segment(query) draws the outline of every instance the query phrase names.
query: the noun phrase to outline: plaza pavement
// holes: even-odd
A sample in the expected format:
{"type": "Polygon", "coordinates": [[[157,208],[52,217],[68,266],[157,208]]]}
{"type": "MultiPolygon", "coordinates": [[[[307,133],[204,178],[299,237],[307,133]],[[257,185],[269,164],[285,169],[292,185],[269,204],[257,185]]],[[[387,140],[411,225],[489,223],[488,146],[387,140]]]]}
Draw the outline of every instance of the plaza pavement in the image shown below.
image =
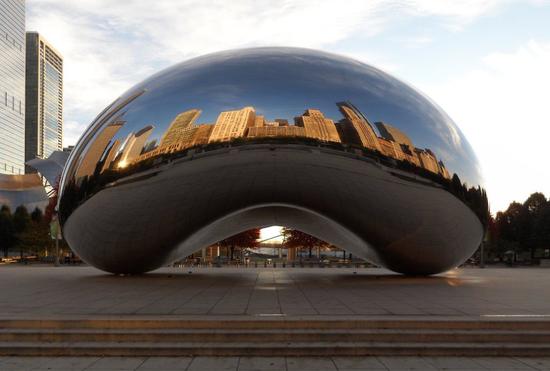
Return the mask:
{"type": "Polygon", "coordinates": [[[253,371],[257,370],[282,371],[335,371],[384,370],[388,371],[415,370],[431,371],[436,370],[471,371],[491,370],[495,371],[518,370],[550,370],[550,358],[498,358],[476,357],[298,357],[155,357],[144,358],[135,357],[0,357],[0,371],[25,371],[30,370],[71,371],[105,371],[109,370],[130,371],[173,371],[177,370],[196,371],[216,371],[220,370],[235,371],[253,371]]]}
{"type": "Polygon", "coordinates": [[[121,315],[167,317],[171,318],[196,316],[202,318],[252,316],[256,318],[314,316],[326,317],[427,316],[431,318],[453,317],[500,318],[527,318],[550,319],[550,269],[538,268],[480,268],[458,269],[432,277],[405,277],[383,269],[363,268],[163,268],[148,274],[139,276],[114,276],[90,267],[0,266],[0,280],[2,287],[0,298],[0,318],[27,318],[111,316],[121,315]]]}
{"type": "MultiPolygon", "coordinates": [[[[79,318],[195,318],[200,319],[255,318],[328,318],[333,319],[356,318],[422,318],[448,320],[469,318],[490,319],[525,319],[550,320],[550,270],[538,268],[515,268],[459,269],[432,277],[405,277],[382,269],[360,268],[164,268],[143,276],[116,276],[107,274],[90,267],[0,266],[0,280],[2,287],[0,298],[0,319],[79,318]]],[[[302,371],[351,370],[550,370],[550,358],[486,357],[192,357],[0,357],[0,371],[19,370],[140,370],[298,370],[302,371]]]]}

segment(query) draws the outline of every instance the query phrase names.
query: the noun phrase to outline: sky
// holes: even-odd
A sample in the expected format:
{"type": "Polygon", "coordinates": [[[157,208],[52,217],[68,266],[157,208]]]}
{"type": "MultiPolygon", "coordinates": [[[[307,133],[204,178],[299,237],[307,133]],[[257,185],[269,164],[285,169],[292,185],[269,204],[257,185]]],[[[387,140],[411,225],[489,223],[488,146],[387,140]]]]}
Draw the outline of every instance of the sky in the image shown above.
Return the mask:
{"type": "Polygon", "coordinates": [[[27,30],[40,32],[64,57],[64,146],[72,145],[96,115],[127,89],[154,73],[171,65],[206,53],[235,48],[262,46],[292,46],[312,48],[345,55],[375,66],[412,85],[427,95],[445,110],[461,129],[473,147],[481,163],[492,212],[504,210],[512,200],[522,202],[532,193],[539,190],[550,197],[550,169],[548,165],[550,140],[550,0],[368,0],[271,0],[196,1],[192,0],[27,0],[27,30]]]}

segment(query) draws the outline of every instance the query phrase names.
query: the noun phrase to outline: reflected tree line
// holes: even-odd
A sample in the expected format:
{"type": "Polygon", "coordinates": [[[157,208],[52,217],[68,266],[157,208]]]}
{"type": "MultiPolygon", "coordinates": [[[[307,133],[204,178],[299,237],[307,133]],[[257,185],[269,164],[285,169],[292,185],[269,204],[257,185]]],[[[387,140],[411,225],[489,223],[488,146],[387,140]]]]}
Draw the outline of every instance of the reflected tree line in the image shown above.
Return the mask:
{"type": "Polygon", "coordinates": [[[489,215],[487,196],[483,188],[469,186],[461,181],[458,174],[451,174],[432,150],[417,148],[405,132],[385,122],[377,122],[373,125],[355,105],[348,101],[335,103],[343,117],[337,121],[325,117],[324,113],[316,109],[306,109],[302,115],[294,117],[294,124],[290,124],[286,119],[267,120],[264,116],[256,113],[255,108],[250,106],[235,110],[221,112],[214,123],[194,124],[201,114],[201,109],[192,109],[178,113],[158,139],[150,139],[156,124],[149,124],[119,139],[116,134],[127,124],[123,115],[116,116],[94,136],[82,154],[75,172],[67,182],[63,195],[66,215],[61,215],[62,219],[66,218],[78,205],[97,192],[121,179],[156,169],[177,159],[202,153],[253,144],[305,145],[321,148],[349,153],[351,157],[374,161],[398,172],[388,171],[393,175],[408,181],[415,181],[415,177],[407,177],[402,171],[429,180],[423,184],[439,186],[453,194],[471,208],[486,227],[489,215]],[[375,126],[379,134],[374,131],[375,126]]]}
{"type": "MultiPolygon", "coordinates": [[[[25,206],[21,205],[12,211],[7,205],[0,206],[0,250],[4,258],[11,256],[22,260],[29,257],[39,259],[50,256],[53,258],[54,241],[51,236],[51,222],[56,217],[57,193],[59,185],[57,182],[53,187],[53,197],[50,198],[48,204],[43,212],[40,208],[35,208],[31,213],[25,206]]],[[[67,244],[64,240],[60,240],[60,251],[69,253],[74,256],[67,244]]]]}

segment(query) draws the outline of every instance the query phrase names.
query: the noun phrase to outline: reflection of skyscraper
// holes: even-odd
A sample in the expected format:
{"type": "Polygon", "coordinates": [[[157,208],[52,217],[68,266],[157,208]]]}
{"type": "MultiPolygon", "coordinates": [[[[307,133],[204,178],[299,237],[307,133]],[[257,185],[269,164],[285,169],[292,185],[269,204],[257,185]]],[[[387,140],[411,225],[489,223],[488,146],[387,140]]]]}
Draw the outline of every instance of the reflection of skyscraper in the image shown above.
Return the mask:
{"type": "Polygon", "coordinates": [[[386,123],[382,122],[377,122],[375,123],[380,133],[384,139],[391,140],[397,143],[409,146],[410,150],[412,150],[415,148],[412,142],[408,136],[398,129],[386,123]]]}
{"type": "Polygon", "coordinates": [[[208,142],[221,141],[228,141],[234,138],[243,137],[245,134],[247,129],[255,124],[255,111],[253,107],[245,107],[239,110],[221,112],[218,117],[215,124],[208,142]]]}
{"type": "Polygon", "coordinates": [[[205,144],[207,144],[211,135],[214,126],[210,124],[203,124],[197,126],[191,139],[189,146],[195,146],[205,144]]]}
{"type": "Polygon", "coordinates": [[[263,127],[265,125],[266,121],[264,116],[262,115],[256,115],[255,119],[255,123],[254,126],[257,127],[263,127]]]}
{"type": "Polygon", "coordinates": [[[136,134],[131,134],[124,145],[120,159],[118,163],[118,167],[125,167],[141,154],[146,141],[152,132],[154,128],[151,124],[139,130],[136,134]]]}
{"type": "Polygon", "coordinates": [[[302,127],[293,125],[289,126],[273,126],[255,127],[249,128],[248,132],[247,137],[251,138],[260,137],[278,137],[282,136],[287,137],[305,137],[305,129],[302,127]]]}
{"type": "Polygon", "coordinates": [[[449,173],[442,161],[440,161],[438,162],[439,168],[439,172],[444,178],[449,179],[451,178],[449,173]]]}
{"type": "Polygon", "coordinates": [[[389,140],[382,138],[378,138],[379,146],[382,153],[387,156],[398,160],[405,160],[405,157],[403,152],[399,144],[390,140],[389,140]]]}
{"type": "Polygon", "coordinates": [[[321,111],[314,109],[307,109],[303,115],[295,118],[295,123],[297,126],[304,127],[306,136],[308,137],[326,141],[337,142],[341,142],[341,141],[333,121],[324,117],[323,113],[321,111]]]}
{"type": "Polygon", "coordinates": [[[416,148],[414,150],[418,157],[420,162],[420,166],[427,170],[437,174],[438,172],[439,174],[439,167],[438,162],[435,156],[432,151],[428,149],[424,150],[416,148]]]}
{"type": "Polygon", "coordinates": [[[207,124],[203,124],[196,126],[194,125],[186,130],[185,140],[184,141],[166,146],[161,146],[147,151],[143,150],[141,155],[137,156],[133,161],[135,163],[164,154],[174,153],[179,152],[191,147],[207,144],[212,131],[215,125],[207,124]]]}
{"type": "Polygon", "coordinates": [[[109,169],[111,164],[115,159],[115,156],[121,144],[119,140],[117,138],[108,149],[108,151],[105,157],[101,172],[103,172],[109,169]]]}
{"type": "Polygon", "coordinates": [[[421,166],[420,161],[418,157],[414,151],[414,147],[412,148],[405,144],[400,144],[396,143],[396,145],[400,147],[402,155],[404,160],[409,162],[417,166],[421,166]]]}
{"type": "Polygon", "coordinates": [[[338,102],[337,105],[345,118],[338,123],[340,133],[343,137],[342,140],[347,143],[360,145],[371,149],[381,151],[380,145],[371,124],[367,119],[354,105],[349,102],[338,102]]]}
{"type": "Polygon", "coordinates": [[[196,109],[192,109],[187,111],[179,113],[176,117],[171,123],[168,129],[164,134],[160,142],[160,147],[165,147],[176,144],[189,141],[189,139],[192,134],[192,130],[194,127],[193,122],[198,118],[201,113],[201,110],[196,109]]]}
{"type": "Polygon", "coordinates": [[[84,158],[81,159],[81,162],[76,174],[76,179],[86,176],[90,176],[94,173],[99,161],[107,148],[110,141],[122,127],[126,121],[115,121],[115,122],[107,126],[98,134],[96,139],[92,143],[90,147],[86,152],[84,158]]]}

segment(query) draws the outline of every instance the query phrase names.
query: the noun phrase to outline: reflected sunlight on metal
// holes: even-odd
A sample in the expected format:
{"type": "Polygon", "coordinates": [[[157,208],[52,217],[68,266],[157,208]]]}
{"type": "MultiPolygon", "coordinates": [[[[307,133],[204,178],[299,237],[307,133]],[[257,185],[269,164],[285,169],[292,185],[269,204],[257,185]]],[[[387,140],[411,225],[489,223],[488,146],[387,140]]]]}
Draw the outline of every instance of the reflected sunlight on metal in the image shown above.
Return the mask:
{"type": "Polygon", "coordinates": [[[100,113],[81,137],[63,173],[59,207],[64,234],[69,244],[85,261],[101,269],[117,273],[137,273],[152,270],[241,231],[252,228],[282,225],[303,231],[392,270],[410,274],[434,274],[457,266],[471,255],[480,243],[489,209],[476,157],[460,130],[440,108],[410,86],[369,65],[337,55],[297,48],[257,48],[222,52],[199,57],[166,69],[132,88],[100,113]]]}

